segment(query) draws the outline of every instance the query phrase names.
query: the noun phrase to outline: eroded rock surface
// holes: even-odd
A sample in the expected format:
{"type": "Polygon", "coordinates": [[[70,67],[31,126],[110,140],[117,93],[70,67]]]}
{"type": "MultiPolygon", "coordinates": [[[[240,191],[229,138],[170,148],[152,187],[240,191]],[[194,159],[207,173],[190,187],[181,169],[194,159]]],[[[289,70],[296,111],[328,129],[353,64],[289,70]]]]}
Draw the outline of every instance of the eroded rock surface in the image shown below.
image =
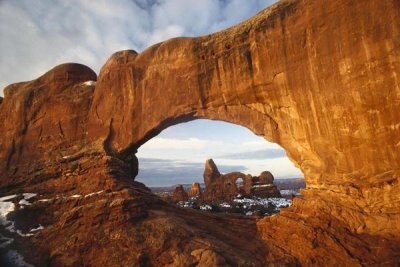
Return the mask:
{"type": "Polygon", "coordinates": [[[192,184],[190,189],[188,193],[188,196],[191,197],[200,197],[202,194],[201,188],[199,183],[196,182],[192,184]]]}
{"type": "Polygon", "coordinates": [[[112,55],[101,70],[96,82],[96,74],[87,67],[77,64],[60,65],[33,81],[9,85],[4,92],[5,96],[0,105],[0,196],[26,192],[38,194],[30,205],[14,214],[16,229],[32,229],[41,224],[44,228],[30,237],[9,233],[15,240],[4,249],[18,249],[28,262],[41,266],[110,266],[121,265],[184,266],[203,263],[232,265],[243,264],[258,266],[268,263],[313,266],[370,266],[376,265],[397,266],[400,255],[400,83],[400,4],[399,0],[365,1],[340,0],[334,1],[289,0],[280,2],[241,24],[221,32],[196,38],[177,38],[152,46],[139,54],[133,51],[122,51],[112,55]],[[202,213],[170,206],[153,195],[144,185],[131,181],[139,169],[135,153],[141,145],[169,126],[197,118],[218,119],[242,125],[284,148],[290,159],[304,172],[307,188],[302,191],[304,199],[295,198],[293,205],[277,216],[261,219],[202,213]]]}
{"type": "Polygon", "coordinates": [[[175,189],[172,196],[172,200],[175,202],[183,201],[187,201],[189,197],[187,192],[184,189],[182,185],[180,185],[175,188],[175,189]]]}
{"type": "Polygon", "coordinates": [[[202,199],[208,202],[228,200],[227,201],[231,200],[238,195],[240,195],[252,197],[252,196],[265,198],[272,197],[281,197],[280,191],[278,190],[277,186],[273,184],[274,177],[270,172],[266,171],[262,172],[259,176],[253,176],[249,174],[245,174],[240,172],[234,172],[221,175],[216,165],[212,159],[208,159],[205,163],[205,168],[203,176],[205,185],[205,190],[202,199]]]}

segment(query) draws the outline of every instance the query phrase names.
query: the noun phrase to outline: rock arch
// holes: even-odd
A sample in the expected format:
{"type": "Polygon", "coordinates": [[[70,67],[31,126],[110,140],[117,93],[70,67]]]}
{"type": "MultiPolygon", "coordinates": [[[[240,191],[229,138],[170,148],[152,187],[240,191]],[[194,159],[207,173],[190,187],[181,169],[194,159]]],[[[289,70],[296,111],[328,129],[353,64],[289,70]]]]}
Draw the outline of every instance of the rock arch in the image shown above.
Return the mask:
{"type": "Polygon", "coordinates": [[[308,189],[305,194],[324,196],[328,194],[331,201],[347,203],[366,208],[375,214],[384,208],[383,193],[380,188],[386,187],[389,198],[395,202],[399,173],[398,133],[399,105],[390,99],[398,99],[399,89],[397,82],[399,56],[397,52],[398,20],[392,10],[396,10],[396,1],[384,1],[379,4],[358,4],[345,1],[338,3],[329,3],[329,15],[320,4],[304,1],[283,1],[237,26],[221,32],[197,38],[176,38],[153,46],[138,54],[131,50],[118,52],[109,59],[100,72],[89,115],[89,136],[99,138],[108,134],[111,128],[113,134],[108,143],[116,155],[126,156],[132,154],[142,144],[168,126],[197,118],[217,119],[241,125],[264,137],[269,141],[278,143],[286,150],[288,157],[304,172],[308,189]],[[367,10],[379,17],[381,12],[388,11],[387,22],[377,20],[373,22],[359,12],[350,15],[351,10],[367,10]],[[337,17],[353,17],[349,21],[337,17]],[[310,10],[319,11],[311,15],[310,10]]]}
{"type": "MultiPolygon", "coordinates": [[[[52,219],[47,221],[51,226],[41,240],[30,241],[55,265],[72,265],[84,261],[95,266],[112,262],[105,253],[78,253],[97,240],[104,240],[103,252],[117,236],[120,244],[135,245],[136,252],[112,251],[123,264],[156,262],[201,261],[203,253],[218,262],[226,261],[213,248],[218,247],[231,258],[231,263],[247,257],[256,263],[266,262],[311,265],[368,265],[383,262],[394,263],[399,256],[400,220],[399,198],[400,152],[400,91],[399,87],[400,63],[400,6],[398,0],[368,1],[336,1],[286,0],[276,4],[243,23],[221,32],[196,38],[176,38],[153,46],[138,54],[133,51],[116,52],[101,69],[95,86],[84,81],[96,80],[96,74],[87,67],[77,64],[65,64],[55,68],[36,80],[8,86],[0,106],[0,193],[5,194],[33,191],[52,197],[68,193],[90,194],[100,192],[98,197],[83,198],[72,205],[57,201],[43,208],[52,219]],[[209,217],[210,225],[221,227],[212,232],[227,231],[222,225],[232,225],[260,238],[252,243],[243,235],[240,244],[253,250],[251,255],[235,246],[235,235],[225,234],[223,244],[209,238],[210,246],[197,250],[189,234],[174,226],[188,222],[200,232],[203,228],[191,219],[197,213],[182,213],[161,203],[143,186],[126,177],[137,169],[135,154],[138,147],[168,126],[197,118],[219,119],[241,125],[284,147],[290,159],[305,173],[307,189],[303,191],[304,199],[295,199],[293,206],[272,218],[242,221],[209,217]],[[144,225],[136,222],[143,220],[156,230],[154,214],[167,214],[165,223],[185,240],[182,250],[172,244],[170,249],[161,251],[118,234],[97,236],[98,229],[111,229],[115,219],[120,230],[139,237],[135,231],[144,225]],[[74,236],[75,243],[67,243],[64,254],[57,250],[66,236],[74,236]],[[75,231],[75,222],[88,228],[83,231],[75,231]],[[173,221],[178,216],[183,220],[173,221]]],[[[42,263],[48,260],[35,255],[37,262],[42,263]]],[[[173,238],[166,231],[163,241],[173,238]]]]}

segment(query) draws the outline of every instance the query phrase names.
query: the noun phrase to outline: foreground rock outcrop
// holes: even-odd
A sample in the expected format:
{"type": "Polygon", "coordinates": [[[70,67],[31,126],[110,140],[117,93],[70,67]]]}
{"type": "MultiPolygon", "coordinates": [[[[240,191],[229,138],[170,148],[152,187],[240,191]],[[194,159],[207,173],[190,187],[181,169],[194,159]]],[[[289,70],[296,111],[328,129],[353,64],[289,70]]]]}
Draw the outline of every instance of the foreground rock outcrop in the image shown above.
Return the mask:
{"type": "Polygon", "coordinates": [[[14,239],[1,250],[16,250],[23,255],[26,261],[41,266],[109,266],[122,265],[183,266],[232,265],[245,264],[261,267],[266,263],[313,266],[357,266],[366,265],[397,266],[400,255],[400,89],[400,4],[399,0],[365,1],[338,0],[334,1],[289,0],[280,2],[241,24],[221,32],[196,38],[177,38],[152,46],[139,54],[133,51],[116,52],[103,66],[98,77],[87,67],[77,64],[61,64],[35,80],[11,85],[5,88],[0,108],[0,196],[36,192],[29,204],[20,209],[19,199],[12,200],[16,210],[7,217],[22,234],[28,233],[40,225],[44,228],[27,237],[2,228],[2,235],[14,239]],[[307,186],[302,192],[304,199],[295,198],[293,205],[276,216],[260,219],[229,215],[224,216],[179,209],[160,200],[143,185],[132,180],[138,173],[137,148],[169,126],[198,118],[217,119],[239,124],[283,147],[289,157],[304,173],[307,186]]]}

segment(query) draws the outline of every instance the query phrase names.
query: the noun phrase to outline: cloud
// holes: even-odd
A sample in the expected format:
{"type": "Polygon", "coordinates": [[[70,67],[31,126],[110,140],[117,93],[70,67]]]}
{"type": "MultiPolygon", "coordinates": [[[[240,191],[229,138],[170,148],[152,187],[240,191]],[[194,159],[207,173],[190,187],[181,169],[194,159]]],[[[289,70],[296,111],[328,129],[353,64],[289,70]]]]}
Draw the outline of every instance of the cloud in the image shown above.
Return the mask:
{"type": "Polygon", "coordinates": [[[156,137],[149,140],[146,144],[146,148],[149,149],[154,149],[161,150],[165,149],[194,150],[204,149],[205,147],[217,142],[215,142],[207,140],[203,140],[196,138],[180,139],[166,138],[160,137],[156,137]]]}
{"type": "MultiPolygon", "coordinates": [[[[182,160],[151,158],[139,158],[139,173],[135,180],[142,182],[148,186],[168,186],[178,184],[189,184],[193,182],[203,182],[204,162],[193,162],[182,160]]],[[[221,173],[238,172],[248,173],[252,175],[259,175],[262,171],[269,170],[277,179],[294,178],[303,177],[303,175],[299,169],[295,168],[293,164],[286,158],[273,158],[275,159],[254,160],[232,159],[216,159],[215,162],[218,168],[221,173]]]]}
{"type": "Polygon", "coordinates": [[[260,150],[250,151],[245,152],[231,153],[218,156],[217,158],[230,159],[266,159],[279,158],[286,157],[286,152],[282,149],[264,149],[260,150]]]}
{"type": "MultiPolygon", "coordinates": [[[[179,160],[170,160],[154,158],[139,158],[139,173],[135,180],[142,182],[148,186],[166,186],[178,184],[187,184],[195,181],[199,182],[203,182],[204,163],[200,162],[191,162],[179,160]]],[[[219,170],[223,173],[238,171],[242,171],[246,169],[245,166],[239,165],[226,165],[217,163],[219,170]]]]}
{"type": "Polygon", "coordinates": [[[39,1],[23,0],[1,0],[0,5],[0,95],[2,95],[2,88],[13,82],[34,79],[56,65],[66,62],[78,62],[89,66],[97,72],[111,54],[116,51],[130,48],[141,52],[145,47],[169,38],[180,36],[196,36],[206,34],[226,28],[242,21],[254,15],[259,11],[275,1],[269,0],[159,0],[121,0],[117,1],[99,0],[94,1],[86,0],[43,0],[39,1]]]}
{"type": "Polygon", "coordinates": [[[246,149],[248,150],[257,149],[282,149],[278,144],[269,142],[261,138],[259,138],[263,140],[257,140],[242,142],[241,146],[246,149]]]}

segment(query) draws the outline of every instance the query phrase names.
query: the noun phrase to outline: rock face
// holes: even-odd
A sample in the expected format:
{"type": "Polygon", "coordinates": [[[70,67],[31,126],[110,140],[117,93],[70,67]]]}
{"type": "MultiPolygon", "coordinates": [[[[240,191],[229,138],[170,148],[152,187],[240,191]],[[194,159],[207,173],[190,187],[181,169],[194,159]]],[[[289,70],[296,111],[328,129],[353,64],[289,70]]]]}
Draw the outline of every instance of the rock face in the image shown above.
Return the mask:
{"type": "Polygon", "coordinates": [[[172,200],[175,202],[183,201],[187,201],[189,197],[188,196],[188,195],[184,189],[182,185],[180,185],[176,187],[173,193],[172,200]]]}
{"type": "Polygon", "coordinates": [[[262,184],[273,184],[274,178],[274,176],[268,171],[263,171],[258,177],[258,182],[262,184]]]}
{"type": "Polygon", "coordinates": [[[269,197],[281,197],[280,191],[278,189],[273,183],[274,177],[270,172],[266,171],[262,172],[259,177],[246,174],[239,172],[234,172],[221,175],[217,167],[212,159],[208,159],[205,164],[204,178],[205,190],[202,198],[207,202],[231,200],[239,194],[246,196],[253,196],[266,198],[269,197]]]}
{"type": "Polygon", "coordinates": [[[188,196],[191,197],[200,197],[202,194],[201,188],[199,183],[196,182],[192,184],[191,188],[188,193],[188,196]]]}
{"type": "Polygon", "coordinates": [[[312,266],[396,265],[400,256],[400,105],[400,4],[399,0],[365,1],[340,0],[334,1],[289,0],[280,2],[241,24],[221,32],[196,38],[176,38],[150,47],[139,54],[133,51],[116,52],[103,66],[96,81],[96,74],[87,67],[77,64],[65,64],[57,67],[35,80],[11,85],[4,90],[5,97],[0,105],[0,196],[26,192],[38,193],[31,204],[14,215],[16,228],[28,230],[41,225],[45,228],[31,236],[22,237],[9,232],[14,239],[13,248],[21,252],[28,262],[41,266],[101,266],[130,265],[178,266],[214,264],[262,266],[266,263],[312,266]],[[135,153],[140,146],[169,126],[199,118],[223,120],[247,127],[255,133],[282,146],[291,160],[304,172],[307,188],[302,191],[304,199],[295,198],[294,204],[277,216],[262,219],[206,214],[199,212],[179,209],[162,202],[143,185],[132,181],[138,171],[138,163],[135,153]]]}
{"type": "Polygon", "coordinates": [[[221,176],[221,175],[217,167],[212,159],[208,159],[205,164],[205,169],[203,174],[204,182],[206,186],[212,183],[218,178],[221,176]]]}
{"type": "Polygon", "coordinates": [[[264,171],[257,177],[253,177],[252,182],[251,191],[247,194],[254,196],[263,197],[261,198],[274,197],[281,197],[281,193],[277,187],[273,182],[274,180],[274,176],[268,171],[264,171]]]}

